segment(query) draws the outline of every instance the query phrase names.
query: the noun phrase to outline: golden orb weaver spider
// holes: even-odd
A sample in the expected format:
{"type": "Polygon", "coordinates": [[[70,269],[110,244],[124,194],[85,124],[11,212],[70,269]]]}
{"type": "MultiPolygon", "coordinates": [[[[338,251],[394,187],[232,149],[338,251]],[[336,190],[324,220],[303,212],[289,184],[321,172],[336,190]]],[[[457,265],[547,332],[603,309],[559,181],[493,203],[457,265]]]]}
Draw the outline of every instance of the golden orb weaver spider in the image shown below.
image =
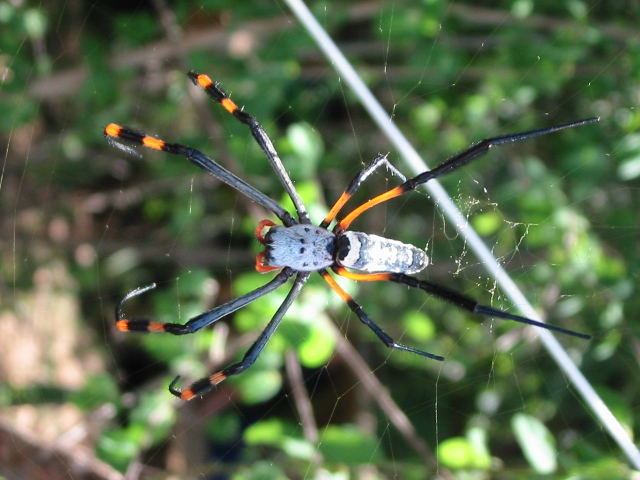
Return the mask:
{"type": "Polygon", "coordinates": [[[451,157],[435,168],[424,172],[368,200],[337,220],[332,230],[328,228],[354,193],[371,174],[382,165],[392,168],[385,155],[380,155],[357,174],[318,226],[312,225],[307,212],[269,137],[255,118],[236,105],[219,86],[206,75],[189,71],[189,78],[238,120],[247,125],[293,203],[297,214],[297,220],[275,201],[201,152],[188,146],[168,142],[113,123],[103,129],[109,143],[130,153],[136,153],[127,143],[182,156],[277,216],[283,225],[267,220],[260,221],[254,234],[266,249],[256,257],[256,269],[260,272],[281,270],[270,282],[248,293],[192,318],[185,324],[157,322],[126,318],[123,307],[129,299],[155,288],[155,284],[135,289],[122,298],[116,308],[116,326],[120,331],[163,332],[179,335],[194,333],[278,288],[295,275],[292,288],[265,328],[240,361],[195,382],[182,391],[176,387],[180,377],[174,379],[169,388],[171,393],[185,400],[203,395],[229,376],[241,373],[254,363],[311,274],[316,271],[334,292],[338,294],[356,316],[389,348],[405,351],[440,361],[443,357],[396,342],[369,317],[364,310],[331,276],[328,269],[341,276],[358,281],[391,281],[415,288],[475,314],[511,320],[586,339],[590,336],[483,305],[465,295],[443,286],[409,275],[422,271],[428,264],[428,258],[423,250],[396,240],[348,230],[352,222],[370,208],[411,191],[430,180],[452,172],[486,153],[491,147],[523,140],[599,121],[596,117],[544,128],[486,139],[451,157]]]}

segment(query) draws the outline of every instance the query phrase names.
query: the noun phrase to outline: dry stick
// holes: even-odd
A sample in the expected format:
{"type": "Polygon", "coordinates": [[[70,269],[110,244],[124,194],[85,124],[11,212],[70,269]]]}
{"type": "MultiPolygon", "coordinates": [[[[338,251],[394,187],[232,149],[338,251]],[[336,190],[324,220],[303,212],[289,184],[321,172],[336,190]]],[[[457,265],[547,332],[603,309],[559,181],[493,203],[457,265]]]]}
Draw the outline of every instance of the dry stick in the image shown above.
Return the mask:
{"type": "MultiPolygon", "coordinates": [[[[331,62],[347,85],[352,89],[372,118],[397,149],[407,165],[414,174],[418,174],[429,169],[423,159],[389,116],[333,41],[301,0],[285,0],[331,62]]],[[[635,469],[640,468],[640,451],[618,419],[613,414],[562,346],[550,331],[539,329],[537,333],[547,351],[583,399],[624,453],[635,469]]],[[[482,262],[486,269],[509,298],[525,316],[537,320],[541,320],[538,314],[515,283],[499,263],[437,180],[432,180],[423,185],[438,206],[466,241],[470,248],[482,262]]]]}
{"type": "MultiPolygon", "coordinates": [[[[507,11],[467,5],[456,3],[447,7],[449,13],[457,17],[471,21],[477,25],[498,26],[508,24],[525,24],[530,27],[533,26],[538,29],[543,30],[572,29],[578,32],[584,31],[584,25],[574,20],[570,20],[558,19],[550,16],[538,15],[530,15],[523,19],[519,19],[515,17],[507,11]]],[[[596,27],[599,33],[604,33],[611,39],[626,43],[632,38],[637,37],[637,31],[608,22],[609,23],[598,23],[596,27]]]]}
{"type": "Polygon", "coordinates": [[[409,444],[427,464],[437,467],[437,459],[425,442],[419,437],[409,419],[392,398],[386,388],[373,373],[363,358],[353,346],[342,334],[332,322],[328,324],[336,340],[336,349],[345,361],[345,365],[350,368],[360,381],[367,393],[385,414],[389,420],[409,444]]]}
{"type": "Polygon", "coordinates": [[[123,475],[112,467],[101,460],[97,459],[93,451],[85,446],[77,444],[63,447],[47,441],[31,432],[16,427],[4,419],[0,419],[0,469],[7,478],[32,478],[65,479],[72,478],[80,480],[123,480],[123,475]]]}
{"type": "MultiPolygon", "coordinates": [[[[294,401],[300,420],[304,436],[309,443],[316,445],[319,437],[318,430],[308,392],[305,386],[302,371],[298,357],[293,349],[288,349],[285,355],[285,366],[287,375],[292,392],[294,401]]],[[[317,450],[312,460],[317,465],[322,464],[322,456],[317,450]]]]}

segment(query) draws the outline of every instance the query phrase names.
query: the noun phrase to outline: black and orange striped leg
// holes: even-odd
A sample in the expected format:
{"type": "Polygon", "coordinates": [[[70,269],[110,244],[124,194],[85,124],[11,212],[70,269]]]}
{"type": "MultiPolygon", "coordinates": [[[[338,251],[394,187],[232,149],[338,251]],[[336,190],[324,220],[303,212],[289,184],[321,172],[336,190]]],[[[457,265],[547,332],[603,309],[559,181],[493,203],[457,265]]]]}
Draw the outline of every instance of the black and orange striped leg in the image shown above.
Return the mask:
{"type": "Polygon", "coordinates": [[[395,168],[388,160],[386,154],[378,156],[364,168],[357,173],[348,186],[331,208],[330,210],[319,226],[323,228],[327,228],[348,201],[372,173],[381,166],[384,165],[395,175],[401,178],[403,182],[407,178],[395,168]]]}
{"type": "Polygon", "coordinates": [[[476,300],[446,287],[424,280],[419,279],[400,273],[377,273],[367,274],[351,272],[341,267],[334,267],[334,271],[339,275],[358,281],[389,281],[420,289],[429,294],[463,309],[476,314],[510,320],[585,339],[590,339],[591,336],[566,329],[550,324],[548,324],[524,317],[508,313],[502,310],[479,304],[476,300]]]}
{"type": "Polygon", "coordinates": [[[293,202],[301,223],[310,223],[309,217],[301,198],[295,189],[293,184],[282,163],[272,142],[263,128],[255,118],[236,105],[220,87],[218,83],[213,81],[208,75],[196,73],[192,71],[187,74],[194,84],[202,87],[209,96],[211,98],[217,102],[229,113],[242,123],[248,126],[254,138],[268,159],[272,167],[278,176],[282,185],[293,202]]]}
{"type": "Polygon", "coordinates": [[[428,181],[454,171],[487,153],[489,149],[495,146],[521,141],[531,138],[599,121],[599,117],[595,117],[546,128],[539,129],[482,140],[464,151],[450,158],[432,170],[427,171],[407,180],[402,184],[375,197],[357,207],[340,220],[333,231],[345,231],[355,219],[367,210],[376,205],[414,190],[418,186],[428,181]]]}
{"type": "Polygon", "coordinates": [[[298,273],[294,284],[287,296],[258,338],[245,354],[242,360],[208,376],[194,382],[186,390],[180,390],[177,386],[180,377],[176,377],[171,383],[169,389],[172,394],[184,400],[190,400],[197,396],[203,395],[212,389],[218,384],[230,376],[239,374],[254,364],[267,343],[276,330],[280,322],[308,279],[310,274],[307,271],[298,273]]]}
{"type": "Polygon", "coordinates": [[[196,165],[273,213],[280,218],[285,225],[290,226],[297,223],[290,214],[275,201],[254,187],[199,151],[187,146],[175,143],[169,143],[158,138],[149,136],[143,133],[111,122],[104,129],[104,134],[110,144],[131,153],[137,154],[137,152],[127,144],[139,145],[156,150],[185,157],[196,165]]]}
{"type": "Polygon", "coordinates": [[[369,317],[363,309],[335,280],[325,269],[318,272],[329,286],[342,298],[351,310],[358,317],[361,322],[372,330],[376,335],[388,348],[400,350],[408,352],[443,362],[444,357],[398,343],[373,321],[369,317]]]}
{"type": "Polygon", "coordinates": [[[184,324],[157,322],[141,319],[128,319],[124,312],[124,304],[135,297],[155,288],[156,284],[138,288],[130,292],[122,298],[116,307],[116,327],[121,331],[150,332],[165,332],[177,335],[190,334],[214,323],[218,320],[243,307],[261,297],[273,291],[285,283],[294,274],[293,270],[286,268],[266,284],[246,294],[219,306],[209,311],[194,317],[184,324]]]}

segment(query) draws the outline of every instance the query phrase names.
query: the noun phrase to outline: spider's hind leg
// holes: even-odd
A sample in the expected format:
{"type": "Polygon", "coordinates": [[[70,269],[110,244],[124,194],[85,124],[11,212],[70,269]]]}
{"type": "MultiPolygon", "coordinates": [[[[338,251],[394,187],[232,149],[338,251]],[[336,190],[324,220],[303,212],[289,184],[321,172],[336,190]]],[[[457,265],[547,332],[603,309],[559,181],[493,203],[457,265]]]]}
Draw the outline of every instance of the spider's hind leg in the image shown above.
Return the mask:
{"type": "Polygon", "coordinates": [[[176,377],[171,383],[169,389],[172,394],[184,400],[190,400],[197,396],[201,396],[211,390],[218,384],[230,376],[239,374],[254,364],[267,343],[276,330],[283,317],[299,293],[309,277],[309,272],[303,272],[298,274],[294,284],[287,296],[261,334],[245,354],[242,360],[210,375],[194,382],[186,390],[180,390],[177,386],[180,377],[176,377]]]}
{"type": "Polygon", "coordinates": [[[332,289],[345,301],[352,312],[356,314],[362,323],[369,327],[384,344],[389,348],[404,351],[440,361],[444,361],[444,357],[398,343],[390,336],[368,316],[362,307],[343,289],[338,284],[325,269],[318,272],[332,289]]]}

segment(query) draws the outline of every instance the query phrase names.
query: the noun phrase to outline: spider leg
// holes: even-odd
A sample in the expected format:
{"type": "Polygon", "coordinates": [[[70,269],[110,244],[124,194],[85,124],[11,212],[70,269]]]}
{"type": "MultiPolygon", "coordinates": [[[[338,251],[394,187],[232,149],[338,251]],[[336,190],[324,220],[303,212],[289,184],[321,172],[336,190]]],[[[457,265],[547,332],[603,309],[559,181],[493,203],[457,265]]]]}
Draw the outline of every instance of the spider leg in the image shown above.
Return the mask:
{"type": "Polygon", "coordinates": [[[353,313],[357,315],[361,322],[371,329],[382,342],[389,348],[405,351],[443,362],[444,357],[440,356],[395,342],[387,333],[372,320],[369,317],[360,305],[344,290],[326,270],[322,270],[318,272],[326,282],[346,303],[353,313]]]}
{"type": "Polygon", "coordinates": [[[116,306],[116,325],[119,331],[153,332],[166,332],[176,335],[180,335],[193,333],[211,324],[276,289],[286,282],[295,273],[289,268],[285,268],[268,283],[248,293],[219,306],[211,310],[191,318],[186,324],[156,322],[140,319],[129,320],[124,313],[124,304],[132,298],[142,294],[156,287],[156,283],[138,288],[128,293],[116,306]]]}
{"type": "Polygon", "coordinates": [[[254,187],[199,151],[190,147],[175,143],[169,143],[165,141],[125,127],[120,126],[114,123],[110,123],[104,129],[105,136],[110,143],[130,152],[131,148],[121,142],[141,145],[152,149],[166,152],[171,154],[183,156],[218,179],[246,196],[258,204],[274,213],[285,225],[290,226],[296,223],[292,216],[275,201],[254,187]]]}
{"type": "Polygon", "coordinates": [[[590,335],[580,333],[550,324],[548,324],[521,316],[511,314],[502,310],[479,304],[477,301],[465,295],[443,286],[407,275],[399,273],[382,273],[364,274],[351,272],[341,267],[335,267],[334,270],[337,274],[358,281],[390,281],[403,284],[413,288],[418,288],[433,296],[473,313],[510,320],[585,339],[591,339],[590,335]]]}
{"type": "Polygon", "coordinates": [[[181,390],[176,387],[180,377],[176,377],[170,384],[169,389],[172,394],[179,397],[184,400],[190,400],[199,395],[203,395],[229,376],[238,374],[250,367],[254,363],[277,328],[284,315],[300,292],[309,277],[309,272],[299,272],[293,286],[285,299],[258,338],[245,354],[242,360],[208,376],[198,380],[193,383],[186,390],[181,390]]]}
{"type": "Polygon", "coordinates": [[[331,208],[329,212],[319,226],[325,228],[332,222],[346,203],[373,172],[382,165],[386,165],[388,169],[390,169],[392,173],[401,178],[402,182],[406,181],[406,177],[389,162],[386,155],[379,155],[359,172],[356,175],[345,190],[331,208]]]}
{"type": "Polygon", "coordinates": [[[411,191],[430,180],[449,173],[467,164],[473,160],[483,155],[494,146],[515,142],[573,127],[581,126],[599,121],[599,117],[595,117],[551,127],[485,139],[473,145],[466,150],[455,155],[436,167],[407,180],[399,186],[389,190],[373,198],[354,209],[338,222],[334,231],[345,231],[353,221],[364,212],[376,205],[411,191]]]}
{"type": "Polygon", "coordinates": [[[293,202],[301,223],[310,223],[309,218],[304,205],[281,161],[273,144],[266,132],[253,116],[247,113],[236,105],[229,97],[219,86],[218,82],[213,82],[209,76],[191,71],[187,74],[194,84],[198,85],[204,89],[208,96],[217,102],[229,113],[242,123],[248,126],[254,138],[268,159],[273,169],[276,173],[282,185],[293,202]]]}

